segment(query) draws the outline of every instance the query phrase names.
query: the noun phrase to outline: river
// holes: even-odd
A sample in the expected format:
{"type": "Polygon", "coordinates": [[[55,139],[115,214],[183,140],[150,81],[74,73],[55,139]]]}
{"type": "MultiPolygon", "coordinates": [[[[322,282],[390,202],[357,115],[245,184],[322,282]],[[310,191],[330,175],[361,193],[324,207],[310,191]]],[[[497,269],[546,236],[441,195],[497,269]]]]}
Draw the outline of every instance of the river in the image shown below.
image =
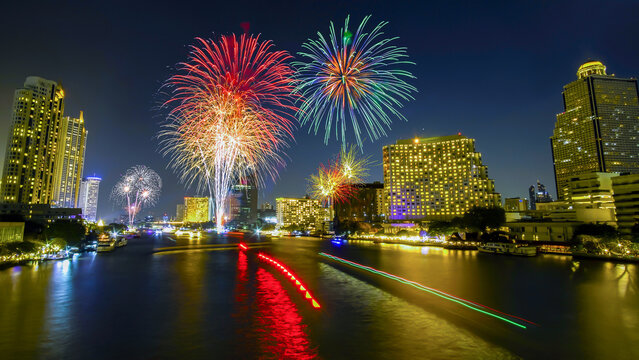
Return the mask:
{"type": "Polygon", "coordinates": [[[524,358],[639,359],[639,266],[591,260],[573,261],[569,256],[541,255],[530,259],[457,250],[353,241],[339,244],[313,238],[277,238],[268,244],[242,251],[226,246],[197,249],[187,248],[201,244],[236,243],[237,238],[186,237],[146,235],[111,253],[77,255],[72,259],[15,267],[0,271],[0,352],[2,358],[89,359],[242,358],[405,359],[497,359],[524,358]],[[392,274],[523,319],[518,326],[451,300],[375,273],[320,256],[320,251],[392,274]],[[285,265],[310,291],[321,307],[317,310],[281,271],[256,256],[261,251],[285,265]]]}

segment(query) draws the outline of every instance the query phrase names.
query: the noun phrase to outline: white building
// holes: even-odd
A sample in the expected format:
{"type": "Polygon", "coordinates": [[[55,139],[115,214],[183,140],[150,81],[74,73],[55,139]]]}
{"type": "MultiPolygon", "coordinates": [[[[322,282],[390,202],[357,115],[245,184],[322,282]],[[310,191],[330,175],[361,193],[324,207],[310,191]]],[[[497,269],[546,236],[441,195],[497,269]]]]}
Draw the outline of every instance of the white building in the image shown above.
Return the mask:
{"type": "Polygon", "coordinates": [[[99,190],[99,185],[102,178],[96,177],[87,177],[81,181],[78,202],[78,207],[82,209],[83,218],[89,221],[96,222],[97,220],[97,210],[99,190]]]}

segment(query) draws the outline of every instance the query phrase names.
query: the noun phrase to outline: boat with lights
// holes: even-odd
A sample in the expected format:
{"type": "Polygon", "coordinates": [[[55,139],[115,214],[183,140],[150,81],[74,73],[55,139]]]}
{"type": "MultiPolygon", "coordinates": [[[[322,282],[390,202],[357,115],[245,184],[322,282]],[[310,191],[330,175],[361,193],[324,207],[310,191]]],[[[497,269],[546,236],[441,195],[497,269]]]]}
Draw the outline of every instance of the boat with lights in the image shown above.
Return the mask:
{"type": "Polygon", "coordinates": [[[485,253],[498,254],[512,255],[519,256],[537,256],[537,247],[533,246],[519,246],[513,243],[488,243],[477,246],[477,249],[481,252],[485,253]]]}

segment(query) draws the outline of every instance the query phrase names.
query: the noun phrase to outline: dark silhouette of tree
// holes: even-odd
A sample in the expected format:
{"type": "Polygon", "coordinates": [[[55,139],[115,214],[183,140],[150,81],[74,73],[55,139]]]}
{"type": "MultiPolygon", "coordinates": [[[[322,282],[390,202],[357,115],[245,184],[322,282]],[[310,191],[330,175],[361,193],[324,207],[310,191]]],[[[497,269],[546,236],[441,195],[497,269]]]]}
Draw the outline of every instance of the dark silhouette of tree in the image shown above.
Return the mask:
{"type": "Polygon", "coordinates": [[[48,239],[61,238],[65,240],[69,246],[79,246],[84,239],[86,229],[83,223],[79,221],[73,220],[60,219],[53,222],[47,227],[46,234],[48,239]]]}
{"type": "Polygon", "coordinates": [[[575,228],[573,235],[572,242],[578,242],[578,235],[588,235],[602,239],[606,241],[610,241],[618,238],[618,231],[613,226],[605,224],[598,224],[584,223],[586,224],[581,224],[575,228]]]}

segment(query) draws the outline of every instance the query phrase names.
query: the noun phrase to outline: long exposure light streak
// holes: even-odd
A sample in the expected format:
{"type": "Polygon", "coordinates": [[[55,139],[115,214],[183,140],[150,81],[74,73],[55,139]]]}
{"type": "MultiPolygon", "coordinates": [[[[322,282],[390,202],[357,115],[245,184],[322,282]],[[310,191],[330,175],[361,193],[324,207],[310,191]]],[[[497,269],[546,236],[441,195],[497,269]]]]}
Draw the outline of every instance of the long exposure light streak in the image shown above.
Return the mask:
{"type": "Polygon", "coordinates": [[[314,308],[319,309],[320,305],[308,289],[293,273],[279,262],[266,255],[262,253],[258,253],[258,258],[262,259],[276,268],[286,276],[304,295],[305,299],[309,301],[314,308]]]}
{"type": "Polygon", "coordinates": [[[391,279],[437,296],[456,303],[471,309],[498,319],[519,327],[524,329],[528,328],[526,326],[517,322],[504,317],[505,316],[534,325],[538,325],[533,322],[513,315],[502,312],[484,305],[460,298],[442,291],[421,284],[392,274],[338,257],[325,253],[321,252],[320,255],[339,262],[391,279]],[[491,311],[496,312],[504,316],[492,313],[491,311]]]}
{"type": "Polygon", "coordinates": [[[336,139],[344,144],[348,143],[346,134],[350,124],[358,146],[362,149],[362,138],[361,133],[365,132],[371,141],[386,135],[386,128],[390,129],[391,116],[406,120],[399,110],[403,106],[402,102],[412,100],[412,93],[418,90],[402,78],[415,78],[411,73],[400,68],[407,64],[415,64],[407,60],[407,48],[390,45],[398,37],[386,38],[382,29],[388,22],[381,22],[371,30],[364,30],[371,15],[365,17],[353,34],[349,29],[349,17],[345,19],[344,27],[337,30],[331,21],[328,38],[318,31],[316,39],[309,39],[302,45],[303,51],[298,53],[302,59],[293,63],[297,70],[296,77],[299,81],[295,90],[302,95],[298,116],[302,125],[309,125],[309,132],[313,131],[316,135],[322,124],[324,128],[324,140],[327,144],[334,127],[336,139]]]}
{"type": "Polygon", "coordinates": [[[170,157],[169,167],[180,174],[180,180],[188,186],[197,184],[198,191],[207,191],[214,200],[214,215],[218,231],[222,231],[226,213],[228,193],[233,185],[246,181],[259,185],[263,184],[265,178],[276,179],[279,167],[284,166],[283,150],[293,137],[295,105],[293,70],[287,62],[292,58],[286,51],[274,51],[272,42],[259,40],[259,36],[245,35],[238,36],[223,36],[218,40],[196,38],[197,44],[192,46],[188,61],[178,64],[178,73],[170,78],[163,87],[171,92],[171,98],[162,105],[169,110],[167,122],[160,133],[162,154],[170,157]]]}

